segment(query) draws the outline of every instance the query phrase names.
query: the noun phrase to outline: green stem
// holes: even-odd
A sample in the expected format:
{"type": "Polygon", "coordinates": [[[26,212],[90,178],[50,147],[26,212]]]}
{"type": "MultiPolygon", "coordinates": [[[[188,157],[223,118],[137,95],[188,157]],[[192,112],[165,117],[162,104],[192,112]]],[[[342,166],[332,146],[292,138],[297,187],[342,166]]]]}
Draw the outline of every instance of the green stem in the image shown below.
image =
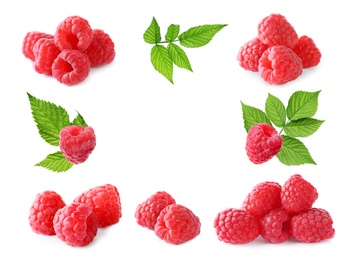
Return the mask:
{"type": "Polygon", "coordinates": [[[283,131],[285,127],[291,120],[288,120],[284,126],[279,133],[280,136],[283,131]]]}
{"type": "Polygon", "coordinates": [[[172,41],[164,41],[156,43],[157,44],[161,44],[168,43],[177,42],[180,40],[176,40],[172,41]]]}

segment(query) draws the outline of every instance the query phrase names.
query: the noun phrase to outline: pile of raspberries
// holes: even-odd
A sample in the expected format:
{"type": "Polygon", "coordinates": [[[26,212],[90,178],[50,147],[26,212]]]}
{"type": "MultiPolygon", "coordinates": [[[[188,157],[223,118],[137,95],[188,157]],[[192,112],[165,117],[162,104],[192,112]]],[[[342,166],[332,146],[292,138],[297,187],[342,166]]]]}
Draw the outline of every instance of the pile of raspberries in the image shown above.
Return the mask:
{"type": "Polygon", "coordinates": [[[314,42],[313,39],[305,35],[299,37],[293,26],[287,20],[282,14],[271,14],[261,20],[257,27],[258,31],[257,36],[244,44],[240,49],[238,53],[237,58],[240,66],[246,70],[254,72],[259,72],[261,77],[268,83],[272,85],[282,85],[288,82],[296,79],[302,74],[302,70],[316,66],[320,63],[321,53],[314,42]]]}
{"type": "Polygon", "coordinates": [[[30,59],[33,63],[34,70],[41,74],[52,76],[61,83],[70,86],[77,84],[85,80],[88,76],[91,68],[100,66],[111,63],[115,57],[114,43],[109,35],[104,31],[100,29],[92,29],[88,21],[80,16],[69,16],[61,22],[57,27],[54,35],[39,31],[28,32],[23,39],[22,52],[26,58],[30,59]]]}

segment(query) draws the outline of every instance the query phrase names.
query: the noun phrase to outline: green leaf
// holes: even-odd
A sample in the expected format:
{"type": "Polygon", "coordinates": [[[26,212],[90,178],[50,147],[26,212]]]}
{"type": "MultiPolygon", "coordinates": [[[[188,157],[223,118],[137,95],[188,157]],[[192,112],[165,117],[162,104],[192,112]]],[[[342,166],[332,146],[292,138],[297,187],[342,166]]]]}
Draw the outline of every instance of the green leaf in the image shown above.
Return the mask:
{"type": "Polygon", "coordinates": [[[314,116],[317,111],[318,105],[318,96],[321,91],[314,92],[298,91],[294,93],[293,93],[288,102],[287,111],[287,115],[290,120],[295,120],[303,118],[309,118],[313,116],[314,116]]]}
{"type": "Polygon", "coordinates": [[[50,154],[42,161],[36,164],[35,166],[39,166],[50,170],[56,172],[64,172],[70,169],[74,164],[68,161],[67,160],[62,153],[58,151],[58,152],[51,154],[50,154]]]}
{"type": "Polygon", "coordinates": [[[173,84],[173,78],[172,80],[173,72],[173,64],[172,59],[171,59],[165,46],[160,45],[156,45],[152,48],[151,53],[151,61],[155,69],[159,72],[164,76],[173,84]]]}
{"type": "Polygon", "coordinates": [[[59,146],[59,133],[62,128],[66,126],[70,125],[68,112],[63,108],[52,103],[45,101],[39,99],[27,93],[29,99],[33,117],[38,129],[40,135],[45,141],[51,145],[55,146],[59,146]]]}
{"type": "Polygon", "coordinates": [[[307,137],[313,134],[317,131],[324,121],[325,120],[319,120],[312,118],[303,118],[294,121],[290,121],[284,128],[284,132],[289,136],[294,137],[307,137]]]}
{"type": "Polygon", "coordinates": [[[276,156],[279,160],[282,163],[289,166],[296,166],[304,164],[312,164],[316,165],[315,161],[314,161],[305,145],[299,140],[295,138],[283,135],[282,134],[283,140],[283,142],[281,150],[276,156]]]}
{"type": "Polygon", "coordinates": [[[79,126],[83,126],[85,127],[89,125],[85,122],[85,121],[81,114],[79,112],[78,114],[71,124],[72,125],[79,126]]]}
{"type": "Polygon", "coordinates": [[[173,43],[169,43],[167,47],[167,49],[168,53],[174,64],[176,64],[178,67],[186,69],[190,71],[192,71],[192,68],[188,58],[186,54],[182,48],[177,45],[173,43]]]}
{"type": "Polygon", "coordinates": [[[192,48],[202,47],[210,42],[217,32],[218,32],[227,25],[225,24],[215,24],[211,25],[204,25],[193,27],[182,33],[178,36],[181,45],[185,47],[192,48]]]}
{"type": "Polygon", "coordinates": [[[285,125],[286,121],[286,112],[285,107],[281,100],[274,96],[270,94],[268,94],[268,96],[266,100],[265,111],[270,120],[277,126],[279,127],[283,127],[285,125]]]}
{"type": "Polygon", "coordinates": [[[165,36],[165,40],[169,42],[175,41],[178,36],[180,30],[180,26],[178,25],[172,24],[168,27],[167,32],[165,36]]]}
{"type": "Polygon", "coordinates": [[[244,126],[247,132],[248,132],[251,127],[256,124],[261,123],[267,123],[270,125],[272,125],[269,119],[266,114],[262,110],[246,105],[245,104],[241,102],[242,110],[243,114],[244,126]]]}
{"type": "Polygon", "coordinates": [[[155,44],[161,41],[160,27],[159,26],[154,16],[150,25],[145,32],[143,36],[145,42],[151,44],[155,44]]]}

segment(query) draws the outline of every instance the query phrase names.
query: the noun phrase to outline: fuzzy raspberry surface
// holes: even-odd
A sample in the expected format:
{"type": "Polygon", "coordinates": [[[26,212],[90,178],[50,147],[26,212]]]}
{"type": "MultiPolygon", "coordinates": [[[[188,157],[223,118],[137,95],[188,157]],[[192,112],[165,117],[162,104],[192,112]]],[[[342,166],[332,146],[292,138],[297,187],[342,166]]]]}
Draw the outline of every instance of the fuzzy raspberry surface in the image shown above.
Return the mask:
{"type": "Polygon", "coordinates": [[[283,243],[291,237],[290,228],[290,223],[291,217],[289,213],[283,209],[277,208],[271,210],[266,214],[262,218],[259,223],[260,223],[260,235],[266,240],[272,243],[283,243]]]}
{"type": "Polygon", "coordinates": [[[254,72],[258,72],[259,60],[264,51],[269,48],[269,46],[261,42],[261,41],[257,36],[244,44],[240,49],[238,53],[237,58],[238,61],[240,66],[246,70],[252,71],[254,72]]]}
{"type": "Polygon", "coordinates": [[[35,57],[33,53],[33,48],[35,44],[39,39],[43,38],[50,39],[54,39],[54,36],[51,34],[46,33],[38,31],[29,31],[31,32],[27,32],[23,40],[22,45],[22,52],[25,57],[33,61],[35,60],[35,57]]]}
{"type": "Polygon", "coordinates": [[[298,39],[298,43],[294,46],[293,51],[299,56],[302,61],[303,68],[310,68],[318,65],[320,62],[322,55],[320,51],[316,45],[313,39],[305,35],[303,35],[298,39]]]}
{"type": "Polygon", "coordinates": [[[33,64],[35,71],[41,74],[52,76],[52,64],[59,54],[61,52],[57,46],[54,42],[54,39],[50,38],[51,39],[45,38],[40,38],[33,47],[33,53],[35,58],[33,64]]]}

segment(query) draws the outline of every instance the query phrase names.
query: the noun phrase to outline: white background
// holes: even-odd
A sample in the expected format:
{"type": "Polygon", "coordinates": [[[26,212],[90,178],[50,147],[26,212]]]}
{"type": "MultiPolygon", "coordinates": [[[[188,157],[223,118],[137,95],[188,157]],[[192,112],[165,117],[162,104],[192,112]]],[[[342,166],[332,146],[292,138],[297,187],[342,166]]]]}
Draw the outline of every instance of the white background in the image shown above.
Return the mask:
{"type": "Polygon", "coordinates": [[[267,259],[334,258],[340,253],[352,256],[352,183],[349,178],[352,174],[353,140],[352,136],[353,64],[352,32],[354,23],[350,1],[300,1],[155,1],[104,1],[14,1],[2,1],[0,11],[1,27],[0,56],[1,86],[1,169],[0,186],[2,238],[0,259],[18,259],[23,255],[32,259],[95,259],[102,256],[117,259],[188,259],[196,258],[228,259],[261,257],[267,259]],[[268,244],[261,238],[244,245],[229,245],[218,240],[212,223],[218,212],[229,207],[239,207],[247,193],[258,183],[264,181],[276,181],[282,184],[294,173],[299,173],[317,188],[319,197],[314,206],[326,209],[333,217],[336,234],[333,239],[318,243],[306,244],[291,240],[281,244],[268,244]],[[268,93],[275,95],[285,103],[294,91],[321,91],[319,97],[319,106],[315,118],[325,121],[317,133],[302,140],[318,165],[284,166],[275,158],[263,165],[253,165],[244,152],[246,133],[244,129],[240,102],[263,109],[268,93]],[[23,38],[28,31],[40,31],[54,34],[57,25],[69,15],[79,15],[88,20],[92,28],[102,29],[110,35],[116,46],[116,57],[113,63],[90,71],[89,77],[81,84],[69,88],[53,79],[36,73],[21,51],[23,38]],[[49,237],[33,233],[28,222],[29,209],[36,194],[46,190],[55,190],[69,204],[77,195],[90,188],[108,183],[115,185],[120,191],[123,216],[118,224],[100,230],[91,245],[80,248],[71,247],[54,236],[49,237]],[[256,36],[258,21],[272,13],[282,13],[294,27],[299,35],[307,35],[313,38],[322,53],[322,59],[317,67],[305,70],[297,80],[281,86],[270,86],[256,73],[246,71],[239,66],[236,59],[239,48],[246,42],[256,36]],[[96,132],[97,146],[87,161],[63,173],[55,173],[33,165],[59,149],[49,145],[40,137],[32,116],[26,91],[36,97],[64,107],[73,119],[79,111],[96,132]],[[208,45],[197,49],[185,49],[193,69],[194,73],[174,67],[174,86],[152,68],[149,55],[152,46],[144,42],[143,34],[154,16],[160,25],[163,37],[169,24],[179,24],[182,32],[193,26],[208,24],[227,24],[208,45]],[[136,223],[134,213],[137,205],[159,190],[166,190],[180,203],[191,209],[201,220],[201,234],[194,239],[178,246],[165,243],[150,230],[143,228],[136,223]]]}

